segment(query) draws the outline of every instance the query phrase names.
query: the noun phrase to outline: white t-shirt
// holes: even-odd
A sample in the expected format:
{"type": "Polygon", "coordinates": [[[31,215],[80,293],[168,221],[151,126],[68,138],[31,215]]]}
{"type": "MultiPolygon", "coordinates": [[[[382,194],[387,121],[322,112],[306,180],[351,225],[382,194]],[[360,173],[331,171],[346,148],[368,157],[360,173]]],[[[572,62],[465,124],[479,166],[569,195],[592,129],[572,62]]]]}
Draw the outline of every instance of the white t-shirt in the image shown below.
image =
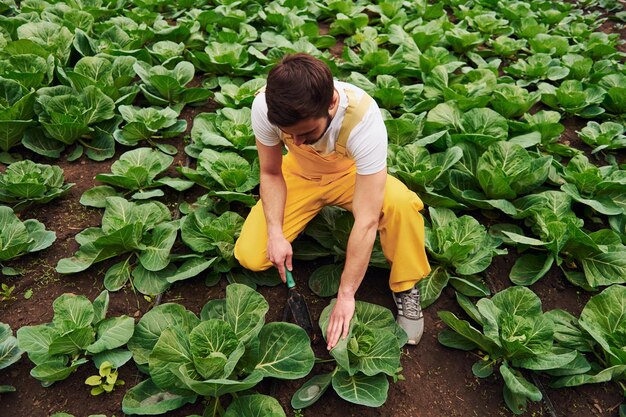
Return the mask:
{"type": "MultiPolygon", "coordinates": [[[[386,167],[387,151],[387,131],[379,107],[373,99],[372,103],[360,122],[355,126],[351,132],[346,145],[347,156],[354,160],[358,174],[365,175],[377,173],[386,167]]],[[[333,85],[339,94],[339,104],[338,109],[323,137],[313,145],[300,145],[309,146],[322,155],[326,155],[335,151],[335,146],[348,104],[348,99],[343,88],[350,88],[355,94],[357,101],[364,94],[363,90],[353,85],[335,80],[333,85]]],[[[282,142],[281,132],[278,127],[270,123],[267,117],[267,106],[264,92],[257,95],[253,102],[251,114],[253,131],[258,141],[267,146],[273,146],[282,142]]]]}

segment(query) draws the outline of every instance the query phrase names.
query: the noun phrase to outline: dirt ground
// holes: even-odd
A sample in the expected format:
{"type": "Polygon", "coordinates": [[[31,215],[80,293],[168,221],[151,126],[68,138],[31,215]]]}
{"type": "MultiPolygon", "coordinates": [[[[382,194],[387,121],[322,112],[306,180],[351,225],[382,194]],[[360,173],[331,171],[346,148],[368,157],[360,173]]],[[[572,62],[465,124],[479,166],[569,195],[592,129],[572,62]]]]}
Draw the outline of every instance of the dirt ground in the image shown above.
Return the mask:
{"type": "MultiPolygon", "coordinates": [[[[304,416],[394,416],[403,417],[442,416],[511,416],[502,399],[503,381],[495,375],[483,380],[472,376],[471,367],[477,355],[443,347],[437,341],[437,333],[446,326],[437,317],[437,311],[448,310],[462,314],[451,289],[446,289],[440,299],[425,311],[426,332],[419,346],[404,348],[402,360],[404,381],[390,385],[389,398],[384,406],[376,409],[346,403],[330,390],[313,406],[302,411],[304,416]]],[[[109,172],[112,161],[94,162],[84,158],[70,164],[63,158],[57,162],[64,169],[66,181],[76,183],[69,194],[45,206],[31,209],[21,214],[23,219],[36,218],[57,233],[57,241],[47,250],[25,256],[9,265],[27,270],[23,277],[1,277],[0,282],[15,285],[16,300],[0,304],[0,321],[8,323],[14,331],[21,327],[52,321],[52,301],[65,292],[83,294],[93,300],[103,289],[103,277],[108,263],[98,264],[85,272],[62,277],[53,270],[59,259],[72,255],[79,248],[73,237],[86,227],[99,226],[101,214],[98,209],[83,207],[79,202],[82,192],[98,184],[93,178],[98,173],[109,172]],[[30,299],[24,299],[24,293],[30,289],[34,292],[30,299]]],[[[145,378],[131,362],[120,370],[120,378],[127,384],[111,394],[92,397],[83,380],[98,372],[92,364],[82,365],[74,375],[47,388],[28,375],[33,366],[25,354],[19,362],[0,372],[0,384],[12,384],[18,391],[0,396],[0,417],[46,417],[56,412],[64,411],[80,417],[96,414],[121,416],[121,402],[125,391],[145,378]]],[[[616,416],[623,398],[617,387],[611,384],[592,385],[578,388],[553,390],[543,381],[547,396],[558,416],[579,417],[602,416],[616,416]]],[[[558,269],[554,269],[531,288],[542,298],[544,310],[562,308],[578,315],[591,294],[580,291],[567,282],[558,269]]],[[[225,297],[226,279],[214,287],[206,287],[201,276],[193,279],[177,283],[163,296],[162,302],[176,302],[197,313],[209,299],[225,297]]],[[[387,284],[387,271],[371,268],[357,294],[357,299],[393,308],[393,303],[387,284]]],[[[143,297],[126,288],[111,295],[109,316],[126,314],[138,319],[153,307],[143,297]]],[[[308,301],[314,321],[330,300],[320,298],[309,292],[306,283],[310,274],[316,267],[316,262],[295,263],[295,277],[308,301]]],[[[512,249],[510,255],[498,257],[486,272],[486,278],[492,290],[501,290],[511,285],[508,274],[516,255],[512,249]]],[[[287,289],[280,286],[272,288],[259,287],[259,291],[270,303],[267,321],[280,321],[287,289]]],[[[290,405],[291,394],[305,381],[281,381],[278,385],[277,396],[288,416],[296,415],[290,405]]],[[[203,405],[199,402],[167,414],[174,417],[202,414],[203,405]]],[[[526,416],[552,416],[546,403],[530,403],[526,416]]],[[[195,114],[212,109],[210,105],[200,108],[186,108],[182,116],[187,119],[190,127],[195,114]]],[[[179,150],[175,164],[185,164],[184,142],[171,140],[179,150]]],[[[329,357],[322,343],[314,346],[318,358],[329,357]]],[[[270,381],[265,381],[257,388],[261,393],[269,394],[270,381]]],[[[24,156],[43,163],[52,163],[28,152],[23,150],[24,156]]],[[[312,375],[327,370],[328,364],[315,366],[312,375]]],[[[185,193],[182,198],[193,202],[197,193],[185,193]]],[[[576,137],[573,126],[568,126],[567,138],[576,137]]],[[[176,196],[172,196],[170,203],[176,203],[176,196]]],[[[120,147],[118,155],[127,150],[120,147]]]]}

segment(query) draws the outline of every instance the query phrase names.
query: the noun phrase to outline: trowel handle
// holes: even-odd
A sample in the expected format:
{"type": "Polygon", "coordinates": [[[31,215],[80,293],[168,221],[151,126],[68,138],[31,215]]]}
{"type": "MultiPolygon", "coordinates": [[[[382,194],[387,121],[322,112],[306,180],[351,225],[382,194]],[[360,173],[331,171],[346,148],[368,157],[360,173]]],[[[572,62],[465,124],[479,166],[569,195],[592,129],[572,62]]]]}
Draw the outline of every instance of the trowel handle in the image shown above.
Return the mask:
{"type": "Polygon", "coordinates": [[[286,264],[284,265],[285,269],[286,279],[287,287],[290,289],[295,287],[297,285],[296,284],[293,277],[292,272],[287,269],[287,265],[286,264]]]}

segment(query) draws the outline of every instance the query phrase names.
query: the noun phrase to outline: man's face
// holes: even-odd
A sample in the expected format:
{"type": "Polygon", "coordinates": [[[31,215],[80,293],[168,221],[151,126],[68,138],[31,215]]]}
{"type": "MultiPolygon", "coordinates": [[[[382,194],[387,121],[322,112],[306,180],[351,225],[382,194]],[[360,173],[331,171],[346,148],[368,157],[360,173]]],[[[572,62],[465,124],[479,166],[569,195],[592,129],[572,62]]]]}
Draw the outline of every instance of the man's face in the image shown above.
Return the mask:
{"type": "Polygon", "coordinates": [[[332,119],[329,113],[324,117],[306,119],[299,122],[294,125],[287,127],[280,127],[281,131],[292,136],[294,143],[298,146],[303,144],[312,145],[319,141],[323,136],[328,128],[332,119]]]}

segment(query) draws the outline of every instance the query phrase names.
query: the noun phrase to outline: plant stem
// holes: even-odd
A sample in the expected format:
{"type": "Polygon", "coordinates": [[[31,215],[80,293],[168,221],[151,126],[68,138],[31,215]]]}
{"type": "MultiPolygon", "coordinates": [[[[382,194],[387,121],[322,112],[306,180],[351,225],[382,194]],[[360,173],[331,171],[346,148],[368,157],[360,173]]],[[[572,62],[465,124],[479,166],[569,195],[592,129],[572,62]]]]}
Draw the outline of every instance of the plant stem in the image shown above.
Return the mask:
{"type": "Polygon", "coordinates": [[[335,360],[334,358],[324,359],[315,358],[315,364],[327,363],[334,362],[335,362],[335,360]]]}
{"type": "Polygon", "coordinates": [[[82,138],[78,139],[78,141],[81,145],[89,149],[95,150],[97,151],[99,151],[102,150],[93,146],[89,145],[82,140],[82,138]]]}
{"type": "Polygon", "coordinates": [[[203,417],[219,417],[223,416],[224,412],[224,410],[222,407],[218,397],[214,398],[209,398],[209,401],[206,408],[203,414],[203,417]]]}

